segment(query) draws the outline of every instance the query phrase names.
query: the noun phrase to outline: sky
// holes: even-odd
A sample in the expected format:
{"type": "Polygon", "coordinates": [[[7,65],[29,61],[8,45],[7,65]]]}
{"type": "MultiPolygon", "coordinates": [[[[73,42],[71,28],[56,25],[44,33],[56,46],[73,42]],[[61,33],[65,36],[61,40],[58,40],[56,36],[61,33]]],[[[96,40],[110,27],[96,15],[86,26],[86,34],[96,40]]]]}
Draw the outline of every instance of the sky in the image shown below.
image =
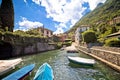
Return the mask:
{"type": "MultiPolygon", "coordinates": [[[[85,15],[87,13],[95,9],[98,3],[103,3],[107,0],[13,0],[14,8],[14,14],[15,19],[14,24],[14,30],[21,30],[25,31],[30,29],[39,27],[43,26],[48,29],[52,30],[54,34],[64,33],[66,31],[73,27],[77,21],[79,21],[81,17],[85,15]]],[[[1,0],[0,1],[1,3],[1,0]]]]}

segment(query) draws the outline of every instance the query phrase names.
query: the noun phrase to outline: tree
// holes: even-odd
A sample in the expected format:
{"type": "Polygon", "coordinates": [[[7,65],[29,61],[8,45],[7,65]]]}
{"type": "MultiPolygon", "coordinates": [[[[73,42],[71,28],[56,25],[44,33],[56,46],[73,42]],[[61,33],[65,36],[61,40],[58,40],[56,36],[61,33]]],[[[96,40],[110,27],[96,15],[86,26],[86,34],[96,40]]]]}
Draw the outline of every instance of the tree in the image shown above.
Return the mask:
{"type": "Polygon", "coordinates": [[[53,38],[53,42],[59,42],[60,40],[61,39],[57,36],[53,35],[52,38],[53,38]]]}
{"type": "Polygon", "coordinates": [[[1,23],[2,28],[1,26],[1,28],[5,30],[6,27],[8,27],[8,31],[9,31],[13,32],[14,24],[14,9],[12,0],[2,0],[2,2],[0,8],[0,17],[2,25],[1,23]]]}
{"type": "Polygon", "coordinates": [[[101,23],[103,24],[99,24],[98,28],[100,33],[103,34],[107,31],[105,24],[106,23],[101,23]]]}
{"type": "Polygon", "coordinates": [[[93,43],[97,41],[97,36],[96,38],[95,32],[91,31],[86,31],[82,33],[82,35],[83,41],[87,43],[88,44],[89,43],[93,43]]]}
{"type": "Polygon", "coordinates": [[[41,34],[37,28],[33,29],[31,29],[25,32],[28,33],[26,34],[33,35],[37,36],[37,35],[41,36],[42,32],[41,34]]]}
{"type": "Polygon", "coordinates": [[[107,39],[105,42],[105,46],[114,47],[120,47],[120,40],[116,38],[109,38],[111,39],[107,39]]]}

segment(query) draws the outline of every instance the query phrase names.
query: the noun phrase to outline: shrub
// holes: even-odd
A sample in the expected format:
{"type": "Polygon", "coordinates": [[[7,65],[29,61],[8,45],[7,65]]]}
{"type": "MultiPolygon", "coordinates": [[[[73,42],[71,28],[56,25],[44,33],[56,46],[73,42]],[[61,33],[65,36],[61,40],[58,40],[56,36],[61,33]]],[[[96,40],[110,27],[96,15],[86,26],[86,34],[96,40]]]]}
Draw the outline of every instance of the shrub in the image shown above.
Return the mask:
{"type": "Polygon", "coordinates": [[[60,42],[56,43],[49,43],[49,45],[55,45],[56,50],[57,49],[60,49],[62,47],[62,43],[60,42]]]}
{"type": "Polygon", "coordinates": [[[62,47],[62,44],[58,43],[56,48],[59,49],[62,47]]]}
{"type": "Polygon", "coordinates": [[[109,39],[105,41],[105,46],[114,47],[120,47],[120,40],[119,40],[115,38],[111,38],[113,39],[109,39]]]}
{"type": "Polygon", "coordinates": [[[70,39],[66,39],[63,43],[62,45],[71,46],[72,42],[72,40],[70,39]]]}
{"type": "Polygon", "coordinates": [[[82,33],[82,37],[84,42],[89,43],[93,43],[97,41],[97,38],[95,32],[91,31],[86,31],[82,33]]]}
{"type": "Polygon", "coordinates": [[[72,42],[65,42],[61,45],[71,46],[72,42]]]}

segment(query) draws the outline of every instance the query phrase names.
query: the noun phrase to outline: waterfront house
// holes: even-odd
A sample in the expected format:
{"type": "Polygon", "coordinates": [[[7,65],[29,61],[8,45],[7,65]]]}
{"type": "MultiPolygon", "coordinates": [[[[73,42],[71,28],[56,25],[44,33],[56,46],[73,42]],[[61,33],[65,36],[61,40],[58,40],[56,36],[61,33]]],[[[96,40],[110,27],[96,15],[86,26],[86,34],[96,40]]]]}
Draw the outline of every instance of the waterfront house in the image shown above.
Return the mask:
{"type": "Polygon", "coordinates": [[[109,20],[109,24],[112,25],[120,25],[120,16],[113,18],[110,22],[109,20]]]}
{"type": "Polygon", "coordinates": [[[81,28],[81,32],[83,32],[90,29],[90,25],[81,25],[80,28],[81,28]]]}
{"type": "Polygon", "coordinates": [[[82,31],[83,30],[79,27],[78,27],[75,32],[75,41],[78,45],[79,43],[82,39],[81,33],[82,31]]]}
{"type": "Polygon", "coordinates": [[[41,36],[46,37],[52,37],[53,33],[54,32],[48,29],[43,27],[40,27],[38,28],[39,32],[43,33],[41,35],[41,36]]]}
{"type": "Polygon", "coordinates": [[[62,34],[57,34],[57,35],[60,39],[61,42],[64,42],[66,38],[67,40],[68,36],[69,35],[65,34],[60,33],[62,34]]]}
{"type": "Polygon", "coordinates": [[[78,27],[75,32],[75,41],[78,45],[81,40],[82,42],[82,34],[81,33],[89,29],[91,27],[88,25],[82,25],[78,27]]]}

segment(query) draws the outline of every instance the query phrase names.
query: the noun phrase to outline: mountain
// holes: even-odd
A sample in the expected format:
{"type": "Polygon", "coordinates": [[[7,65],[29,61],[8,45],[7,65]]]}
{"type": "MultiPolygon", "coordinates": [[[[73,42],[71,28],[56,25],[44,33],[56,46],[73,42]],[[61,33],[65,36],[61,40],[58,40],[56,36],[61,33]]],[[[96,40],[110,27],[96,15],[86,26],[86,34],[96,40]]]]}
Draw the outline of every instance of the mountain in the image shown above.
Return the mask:
{"type": "Polygon", "coordinates": [[[118,16],[120,16],[120,0],[107,0],[104,4],[100,4],[92,11],[86,15],[81,18],[67,33],[73,33],[76,29],[78,27],[81,25],[87,25],[94,26],[96,23],[101,22],[106,23],[114,18],[118,16]]]}
{"type": "Polygon", "coordinates": [[[103,3],[100,3],[96,6],[99,7],[103,5],[103,3]]]}

